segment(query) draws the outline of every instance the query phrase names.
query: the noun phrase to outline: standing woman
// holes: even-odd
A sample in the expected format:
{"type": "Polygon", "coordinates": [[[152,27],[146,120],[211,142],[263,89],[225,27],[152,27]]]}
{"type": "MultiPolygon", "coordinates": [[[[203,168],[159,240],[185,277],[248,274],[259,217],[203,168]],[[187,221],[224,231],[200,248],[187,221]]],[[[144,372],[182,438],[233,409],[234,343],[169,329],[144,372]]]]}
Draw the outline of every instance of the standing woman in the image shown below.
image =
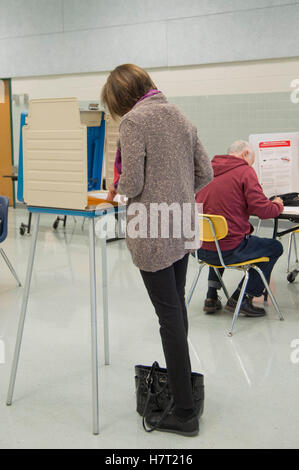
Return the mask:
{"type": "MultiPolygon", "coordinates": [[[[157,88],[146,71],[133,64],[125,64],[118,67],[111,72],[102,91],[102,102],[114,118],[121,117],[119,132],[119,146],[116,160],[114,186],[110,188],[109,195],[112,199],[117,192],[128,196],[128,215],[134,202],[146,209],[146,215],[139,226],[140,233],[138,237],[128,230],[132,214],[127,216],[127,242],[134,264],[138,267],[160,323],[160,331],[168,374],[169,383],[173,394],[174,406],[169,414],[162,421],[157,429],[192,436],[198,433],[198,418],[195,411],[191,386],[191,369],[187,339],[188,329],[187,311],[185,305],[185,285],[189,251],[195,251],[185,246],[189,239],[185,235],[185,231],[179,237],[172,232],[174,219],[162,217],[153,207],[163,203],[164,207],[176,206],[183,210],[184,206],[194,206],[195,194],[212,180],[213,174],[210,161],[197,135],[196,128],[176,106],[169,103],[164,95],[157,88]],[[164,236],[165,223],[168,223],[169,237],[164,236]],[[158,227],[153,236],[149,228],[154,226],[158,227]]],[[[149,416],[146,421],[150,425],[156,425],[160,417],[149,416]]],[[[192,217],[194,222],[195,213],[192,209],[192,217]]]]}

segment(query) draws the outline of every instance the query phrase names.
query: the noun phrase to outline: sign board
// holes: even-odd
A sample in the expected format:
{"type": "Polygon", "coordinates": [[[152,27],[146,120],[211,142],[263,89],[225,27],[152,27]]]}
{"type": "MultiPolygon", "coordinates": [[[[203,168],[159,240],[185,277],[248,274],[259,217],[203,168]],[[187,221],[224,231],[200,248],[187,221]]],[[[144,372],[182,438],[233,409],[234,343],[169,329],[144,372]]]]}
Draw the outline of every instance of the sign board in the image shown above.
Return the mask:
{"type": "Polygon", "coordinates": [[[253,145],[255,152],[255,161],[254,168],[257,174],[260,183],[266,196],[271,197],[280,194],[299,191],[299,132],[297,133],[260,134],[250,135],[249,142],[253,145]]]}

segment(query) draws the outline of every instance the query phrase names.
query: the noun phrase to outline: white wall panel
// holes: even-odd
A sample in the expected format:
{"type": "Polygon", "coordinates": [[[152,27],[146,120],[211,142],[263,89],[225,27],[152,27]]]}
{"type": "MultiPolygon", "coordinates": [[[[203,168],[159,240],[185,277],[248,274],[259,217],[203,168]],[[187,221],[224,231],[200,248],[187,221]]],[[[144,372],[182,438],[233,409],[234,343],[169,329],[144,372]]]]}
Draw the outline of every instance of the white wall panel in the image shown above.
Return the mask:
{"type": "Polygon", "coordinates": [[[161,67],[167,63],[166,25],[162,23],[148,23],[144,25],[133,25],[109,29],[80,31],[39,36],[38,40],[34,37],[10,39],[0,41],[0,76],[3,78],[7,77],[78,73],[112,69],[120,63],[127,62],[136,62],[142,67],[161,67]],[[8,48],[11,54],[5,53],[8,48]]]}
{"type": "Polygon", "coordinates": [[[95,72],[102,72],[110,70],[120,63],[133,62],[145,68],[155,68],[173,66],[182,66],[299,56],[299,31],[297,18],[299,17],[299,0],[84,0],[0,0],[0,78],[95,72]]]}
{"type": "Polygon", "coordinates": [[[285,4],[294,4],[297,0],[182,0],[92,0],[63,0],[65,31],[74,30],[106,27],[117,25],[152,22],[153,21],[163,21],[169,19],[184,18],[222,13],[227,12],[277,6],[285,4]]]}
{"type": "Polygon", "coordinates": [[[52,34],[50,35],[43,35],[36,37],[30,36],[23,38],[6,39],[0,41],[0,75],[7,77],[23,76],[41,74],[51,74],[60,73],[63,56],[62,46],[63,34],[52,34]],[[5,53],[9,48],[9,54],[5,53]],[[4,67],[5,72],[2,71],[4,67]]]}
{"type": "MultiPolygon", "coordinates": [[[[62,0],[0,0],[0,39],[27,36],[38,35],[63,31],[63,17],[62,0]]],[[[0,48],[4,47],[0,41],[0,48]]]]}
{"type": "Polygon", "coordinates": [[[188,19],[169,21],[168,26],[168,65],[173,66],[236,61],[271,58],[299,56],[299,30],[298,25],[299,5],[278,7],[270,9],[253,10],[200,17],[188,19]]]}
{"type": "Polygon", "coordinates": [[[75,72],[100,71],[105,71],[110,70],[121,63],[136,63],[143,67],[161,67],[167,63],[166,25],[163,23],[147,23],[115,27],[106,29],[88,30],[66,33],[64,35],[64,56],[63,73],[75,72]],[[73,60],[75,55],[76,61],[73,60]]]}

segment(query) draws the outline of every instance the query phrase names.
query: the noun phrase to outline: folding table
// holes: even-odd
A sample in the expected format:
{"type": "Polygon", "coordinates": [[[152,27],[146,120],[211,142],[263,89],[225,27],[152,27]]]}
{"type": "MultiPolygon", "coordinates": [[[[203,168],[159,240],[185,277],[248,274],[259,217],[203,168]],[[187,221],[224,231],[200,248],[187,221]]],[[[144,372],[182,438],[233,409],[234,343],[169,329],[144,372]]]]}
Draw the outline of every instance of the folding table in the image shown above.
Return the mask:
{"type": "MultiPolygon", "coordinates": [[[[21,137],[22,152],[19,164],[18,187],[18,199],[25,202],[30,214],[35,218],[24,291],[7,398],[7,405],[11,405],[13,396],[24,328],[39,227],[40,215],[45,213],[58,215],[81,217],[89,220],[89,248],[91,327],[92,369],[93,434],[99,434],[98,370],[96,288],[95,253],[95,219],[109,213],[118,214],[125,211],[125,206],[114,206],[106,203],[89,202],[88,190],[101,188],[104,140],[107,144],[106,122],[102,112],[80,112],[77,98],[59,98],[30,100],[27,123],[23,122],[21,137]],[[97,160],[91,166],[88,153],[93,154],[92,140],[87,138],[91,133],[96,147],[97,160]]],[[[103,297],[105,364],[109,364],[108,311],[107,282],[107,264],[106,237],[101,239],[102,247],[102,275],[103,297]]],[[[110,152],[116,151],[116,133],[109,144],[110,152]]],[[[105,170],[111,174],[110,166],[105,170]]],[[[24,112],[23,121],[27,117],[24,112]]]]}
{"type": "MultiPolygon", "coordinates": [[[[95,219],[104,215],[115,212],[115,207],[108,209],[106,208],[81,211],[71,210],[61,210],[50,208],[28,207],[29,212],[35,217],[30,252],[28,262],[24,291],[13,360],[11,371],[7,400],[7,405],[11,405],[12,402],[21,347],[30,289],[34,261],[39,227],[40,215],[46,213],[60,215],[62,214],[83,217],[89,220],[89,254],[90,276],[90,298],[91,320],[92,380],[92,397],[93,419],[93,434],[99,434],[99,407],[98,384],[98,356],[97,333],[97,308],[95,256],[95,219]]],[[[102,251],[102,278],[103,300],[104,334],[104,344],[105,364],[109,365],[109,336],[108,313],[107,274],[107,252],[106,237],[101,237],[102,251]]],[[[125,207],[119,207],[118,212],[124,211],[125,207]]]]}

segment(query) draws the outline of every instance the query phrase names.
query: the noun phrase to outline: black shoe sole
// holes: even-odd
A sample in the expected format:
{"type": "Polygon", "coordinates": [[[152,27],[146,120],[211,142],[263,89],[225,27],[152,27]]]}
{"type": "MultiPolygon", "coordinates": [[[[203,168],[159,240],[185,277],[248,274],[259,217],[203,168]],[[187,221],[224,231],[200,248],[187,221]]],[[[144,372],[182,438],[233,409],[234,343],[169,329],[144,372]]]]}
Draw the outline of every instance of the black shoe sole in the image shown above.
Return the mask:
{"type": "Polygon", "coordinates": [[[221,310],[223,308],[222,305],[218,307],[208,307],[204,305],[203,310],[205,312],[208,314],[211,313],[215,313],[217,311],[221,310]]]}
{"type": "Polygon", "coordinates": [[[221,309],[204,308],[203,307],[203,311],[207,314],[212,314],[217,313],[215,312],[221,309]]]}

